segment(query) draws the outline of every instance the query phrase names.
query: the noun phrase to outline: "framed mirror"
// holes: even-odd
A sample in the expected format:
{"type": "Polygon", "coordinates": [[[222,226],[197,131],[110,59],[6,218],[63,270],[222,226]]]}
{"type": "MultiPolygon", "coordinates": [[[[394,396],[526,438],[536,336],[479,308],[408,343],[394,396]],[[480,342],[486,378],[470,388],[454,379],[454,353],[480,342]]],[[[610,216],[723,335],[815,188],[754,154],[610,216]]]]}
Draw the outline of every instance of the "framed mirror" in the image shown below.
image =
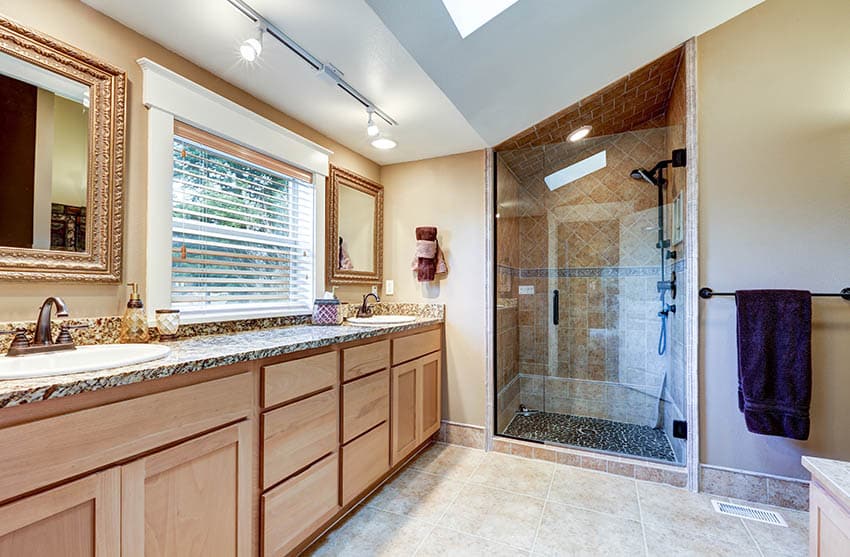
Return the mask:
{"type": "Polygon", "coordinates": [[[0,16],[0,279],[117,282],[121,279],[122,233],[122,188],[124,157],[126,77],[124,72],[73,47],[0,16]]]}
{"type": "Polygon", "coordinates": [[[327,217],[326,254],[326,279],[329,284],[382,284],[383,229],[383,187],[379,184],[344,169],[331,165],[326,194],[327,217]]]}

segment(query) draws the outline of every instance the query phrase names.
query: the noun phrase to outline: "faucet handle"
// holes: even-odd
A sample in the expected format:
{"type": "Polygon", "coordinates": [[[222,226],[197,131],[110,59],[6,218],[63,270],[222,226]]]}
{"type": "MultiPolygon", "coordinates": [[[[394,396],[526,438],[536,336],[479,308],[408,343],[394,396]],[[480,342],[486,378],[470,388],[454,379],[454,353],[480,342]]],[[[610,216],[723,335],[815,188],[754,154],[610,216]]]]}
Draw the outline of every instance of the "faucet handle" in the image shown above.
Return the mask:
{"type": "Polygon", "coordinates": [[[27,334],[27,329],[19,327],[13,330],[8,330],[0,331],[0,334],[14,335],[14,337],[10,347],[29,347],[30,343],[27,334]]]}
{"type": "Polygon", "coordinates": [[[86,324],[74,325],[69,325],[63,322],[60,326],[60,330],[55,342],[55,344],[72,344],[74,343],[73,339],[70,334],[70,329],[85,329],[90,327],[86,324]]]}

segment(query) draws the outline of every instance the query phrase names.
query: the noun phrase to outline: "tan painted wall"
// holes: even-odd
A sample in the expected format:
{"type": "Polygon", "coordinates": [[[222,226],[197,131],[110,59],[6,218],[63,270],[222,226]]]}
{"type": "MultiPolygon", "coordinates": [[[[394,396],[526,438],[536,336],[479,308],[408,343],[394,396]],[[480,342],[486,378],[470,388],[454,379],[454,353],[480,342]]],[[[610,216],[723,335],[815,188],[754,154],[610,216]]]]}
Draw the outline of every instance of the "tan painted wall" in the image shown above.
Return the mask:
{"type": "MultiPolygon", "coordinates": [[[[345,148],[291,117],[275,109],[115,21],[75,0],[40,0],[32,2],[13,0],[0,0],[0,14],[80,48],[126,71],[128,79],[127,150],[125,176],[125,216],[124,281],[144,282],[145,267],[146,143],[147,123],[146,112],[141,102],[142,78],[136,59],[146,57],[333,151],[331,162],[377,181],[381,170],[377,164],[345,148]]],[[[1,282],[0,287],[0,321],[34,318],[37,306],[48,295],[62,295],[68,303],[73,316],[117,315],[127,298],[127,288],[115,285],[75,285],[56,283],[15,283],[1,282]]]]}
{"type": "MultiPolygon", "coordinates": [[[[721,290],[752,288],[794,288],[833,292],[850,285],[850,4],[845,0],[820,0],[803,5],[797,0],[770,0],[698,38],[700,181],[700,283],[721,290]]],[[[837,299],[814,300],[813,337],[814,386],[811,439],[805,443],[747,433],[736,400],[735,304],[730,298],[701,302],[701,358],[702,460],[711,464],[789,476],[807,477],[799,464],[801,454],[850,459],[850,303],[837,299]]]]}
{"type": "Polygon", "coordinates": [[[485,233],[485,214],[484,151],[468,153],[382,167],[382,180],[385,190],[385,227],[384,260],[385,278],[394,280],[395,296],[385,296],[386,300],[443,303],[447,305],[444,398],[443,418],[453,421],[484,426],[485,416],[486,300],[485,286],[487,271],[485,233]],[[446,255],[449,272],[446,278],[436,283],[419,284],[410,268],[415,248],[415,226],[437,225],[439,242],[446,255]]]}

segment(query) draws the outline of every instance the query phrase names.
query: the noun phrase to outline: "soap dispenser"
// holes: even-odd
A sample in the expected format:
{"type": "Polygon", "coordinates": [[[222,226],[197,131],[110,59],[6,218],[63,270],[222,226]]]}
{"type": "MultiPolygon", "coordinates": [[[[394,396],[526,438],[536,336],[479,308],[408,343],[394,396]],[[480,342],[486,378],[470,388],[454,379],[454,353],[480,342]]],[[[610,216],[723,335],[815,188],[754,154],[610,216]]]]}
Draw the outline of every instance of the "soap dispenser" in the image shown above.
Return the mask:
{"type": "Polygon", "coordinates": [[[149,333],[148,326],[143,304],[138,292],[138,287],[137,283],[127,283],[132,289],[127,306],[122,318],[119,340],[120,343],[147,343],[149,340],[149,333]]]}

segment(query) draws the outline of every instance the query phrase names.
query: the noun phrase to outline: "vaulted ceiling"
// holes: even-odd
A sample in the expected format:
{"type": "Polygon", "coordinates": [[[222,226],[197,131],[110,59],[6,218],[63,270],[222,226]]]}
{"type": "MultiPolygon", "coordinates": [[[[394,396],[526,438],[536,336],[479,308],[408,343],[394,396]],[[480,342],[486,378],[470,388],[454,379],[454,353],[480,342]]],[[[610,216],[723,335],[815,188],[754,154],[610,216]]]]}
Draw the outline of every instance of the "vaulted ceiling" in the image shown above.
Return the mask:
{"type": "Polygon", "coordinates": [[[457,153],[499,144],[609,85],[695,36],[758,4],[760,0],[520,0],[463,40],[440,0],[247,0],[249,4],[316,56],[343,71],[345,79],[398,121],[398,126],[382,130],[398,142],[398,148],[386,152],[373,149],[365,133],[366,115],[363,106],[316,74],[314,70],[284,46],[268,39],[258,64],[248,65],[239,60],[238,45],[252,33],[252,23],[225,0],[147,0],[143,2],[118,2],[111,0],[82,0],[94,8],[132,28],[381,165],[457,153]]]}

